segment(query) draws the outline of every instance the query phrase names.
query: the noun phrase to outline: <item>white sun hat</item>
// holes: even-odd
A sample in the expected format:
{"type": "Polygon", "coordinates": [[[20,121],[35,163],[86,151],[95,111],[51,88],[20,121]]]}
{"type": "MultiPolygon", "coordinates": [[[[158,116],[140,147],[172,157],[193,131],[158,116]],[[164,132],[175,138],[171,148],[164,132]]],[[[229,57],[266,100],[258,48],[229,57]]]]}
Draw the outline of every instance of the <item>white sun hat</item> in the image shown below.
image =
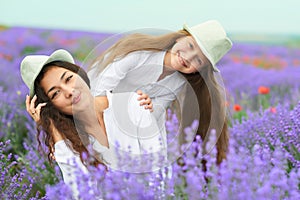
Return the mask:
{"type": "Polygon", "coordinates": [[[55,61],[64,61],[69,62],[75,64],[74,60],[71,54],[67,51],[63,49],[61,49],[54,51],[50,56],[44,55],[30,55],[25,57],[22,61],[20,66],[21,76],[23,80],[28,87],[30,91],[31,98],[34,94],[34,82],[44,66],[49,63],[55,61]]]}
{"type": "Polygon", "coordinates": [[[203,23],[197,25],[190,28],[185,24],[184,23],[183,28],[187,31],[193,36],[203,53],[208,59],[212,65],[214,71],[220,72],[216,65],[219,60],[230,50],[232,46],[232,42],[231,41],[227,36],[225,31],[221,24],[218,21],[214,20],[210,20],[203,23]]]}

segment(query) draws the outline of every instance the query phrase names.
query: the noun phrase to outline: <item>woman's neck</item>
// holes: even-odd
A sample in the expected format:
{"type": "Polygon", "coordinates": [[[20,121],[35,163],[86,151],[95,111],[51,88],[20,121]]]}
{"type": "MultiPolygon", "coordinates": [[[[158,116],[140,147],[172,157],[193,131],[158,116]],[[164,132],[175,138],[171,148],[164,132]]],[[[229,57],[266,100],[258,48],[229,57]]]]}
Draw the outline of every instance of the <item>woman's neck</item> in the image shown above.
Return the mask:
{"type": "Polygon", "coordinates": [[[108,106],[108,102],[107,97],[95,97],[94,100],[94,106],[90,106],[90,111],[89,109],[84,113],[80,113],[80,117],[79,115],[77,118],[75,114],[75,119],[77,119],[79,123],[81,128],[88,134],[93,136],[101,144],[108,147],[108,143],[105,126],[103,118],[103,112],[108,106]]]}

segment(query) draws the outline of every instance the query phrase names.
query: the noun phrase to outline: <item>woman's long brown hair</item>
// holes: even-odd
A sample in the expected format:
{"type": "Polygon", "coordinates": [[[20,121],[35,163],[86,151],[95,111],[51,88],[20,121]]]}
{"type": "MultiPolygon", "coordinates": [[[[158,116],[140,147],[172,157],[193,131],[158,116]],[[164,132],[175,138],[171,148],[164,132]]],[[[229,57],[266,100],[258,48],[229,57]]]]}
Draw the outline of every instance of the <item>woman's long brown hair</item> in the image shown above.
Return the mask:
{"type": "MultiPolygon", "coordinates": [[[[214,77],[212,67],[206,66],[200,73],[190,74],[182,74],[192,87],[197,97],[200,115],[199,120],[199,126],[196,134],[201,136],[203,141],[212,129],[216,129],[216,134],[218,138],[217,145],[217,162],[219,165],[224,158],[225,160],[228,149],[228,144],[229,136],[227,124],[227,116],[224,97],[221,94],[221,88],[216,81],[214,77]],[[215,115],[212,114],[212,106],[214,106],[215,115]]],[[[165,51],[170,50],[179,38],[190,35],[187,31],[183,30],[162,35],[156,36],[138,33],[129,35],[121,39],[99,56],[96,61],[100,63],[98,68],[100,73],[102,69],[106,67],[111,63],[118,59],[120,59],[132,52],[141,50],[158,51],[165,51]]],[[[182,110],[187,113],[192,112],[191,110],[182,110]]]]}
{"type": "Polygon", "coordinates": [[[92,156],[89,152],[86,147],[89,143],[89,139],[87,134],[81,133],[79,134],[76,128],[73,117],[72,115],[67,115],[61,112],[53,105],[41,86],[40,83],[43,78],[45,73],[50,69],[55,66],[67,69],[73,72],[78,74],[86,83],[90,88],[90,83],[87,75],[85,71],[78,66],[74,64],[62,61],[54,61],[44,66],[35,81],[35,93],[37,96],[36,106],[40,103],[47,102],[47,105],[41,109],[40,118],[39,122],[37,124],[37,138],[39,147],[41,150],[41,137],[49,151],[48,155],[48,159],[51,164],[52,160],[49,156],[54,153],[53,148],[54,144],[54,140],[52,134],[54,128],[59,132],[65,141],[68,147],[75,153],[80,155],[80,158],[83,164],[90,164],[94,165],[103,164],[102,160],[96,156],[92,156]],[[86,163],[83,159],[83,152],[90,157],[91,163],[86,163]]]}

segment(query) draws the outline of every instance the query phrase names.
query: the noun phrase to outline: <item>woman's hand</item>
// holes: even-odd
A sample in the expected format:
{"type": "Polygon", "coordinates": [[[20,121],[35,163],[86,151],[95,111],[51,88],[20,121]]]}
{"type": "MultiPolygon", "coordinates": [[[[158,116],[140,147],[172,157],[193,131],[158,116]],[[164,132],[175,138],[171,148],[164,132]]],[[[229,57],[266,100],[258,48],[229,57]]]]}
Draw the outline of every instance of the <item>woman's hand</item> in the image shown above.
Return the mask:
{"type": "Polygon", "coordinates": [[[138,101],[140,101],[140,105],[143,106],[145,107],[143,108],[150,110],[150,112],[153,112],[153,106],[151,98],[146,94],[144,93],[140,90],[138,90],[137,93],[139,96],[138,101]]]}
{"type": "Polygon", "coordinates": [[[47,104],[48,103],[39,103],[36,108],[35,105],[35,103],[37,99],[37,97],[35,94],[34,96],[31,100],[29,95],[26,95],[26,102],[25,100],[26,105],[26,109],[27,111],[31,116],[34,120],[36,122],[38,122],[40,119],[40,114],[41,108],[47,104]]]}

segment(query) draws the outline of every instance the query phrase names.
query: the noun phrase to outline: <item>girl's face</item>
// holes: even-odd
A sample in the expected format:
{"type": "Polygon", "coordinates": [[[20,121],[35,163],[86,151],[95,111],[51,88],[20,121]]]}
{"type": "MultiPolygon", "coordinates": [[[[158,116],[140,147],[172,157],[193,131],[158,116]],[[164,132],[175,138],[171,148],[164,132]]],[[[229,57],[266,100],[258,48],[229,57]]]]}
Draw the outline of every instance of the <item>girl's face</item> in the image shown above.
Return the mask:
{"type": "Polygon", "coordinates": [[[81,110],[85,108],[90,104],[91,96],[92,98],[88,85],[84,81],[78,74],[71,71],[67,69],[55,66],[53,66],[45,73],[43,78],[40,83],[45,93],[49,98],[56,108],[62,112],[68,115],[72,115],[73,114],[72,110],[74,110],[74,106],[76,106],[76,110],[81,110]]]}
{"type": "Polygon", "coordinates": [[[187,37],[182,37],[176,40],[176,42],[172,48],[169,53],[170,58],[169,59],[169,67],[171,67],[175,70],[188,74],[193,73],[199,71],[204,67],[210,65],[209,61],[203,53],[202,51],[195,40],[192,36],[185,36],[187,37]]]}

